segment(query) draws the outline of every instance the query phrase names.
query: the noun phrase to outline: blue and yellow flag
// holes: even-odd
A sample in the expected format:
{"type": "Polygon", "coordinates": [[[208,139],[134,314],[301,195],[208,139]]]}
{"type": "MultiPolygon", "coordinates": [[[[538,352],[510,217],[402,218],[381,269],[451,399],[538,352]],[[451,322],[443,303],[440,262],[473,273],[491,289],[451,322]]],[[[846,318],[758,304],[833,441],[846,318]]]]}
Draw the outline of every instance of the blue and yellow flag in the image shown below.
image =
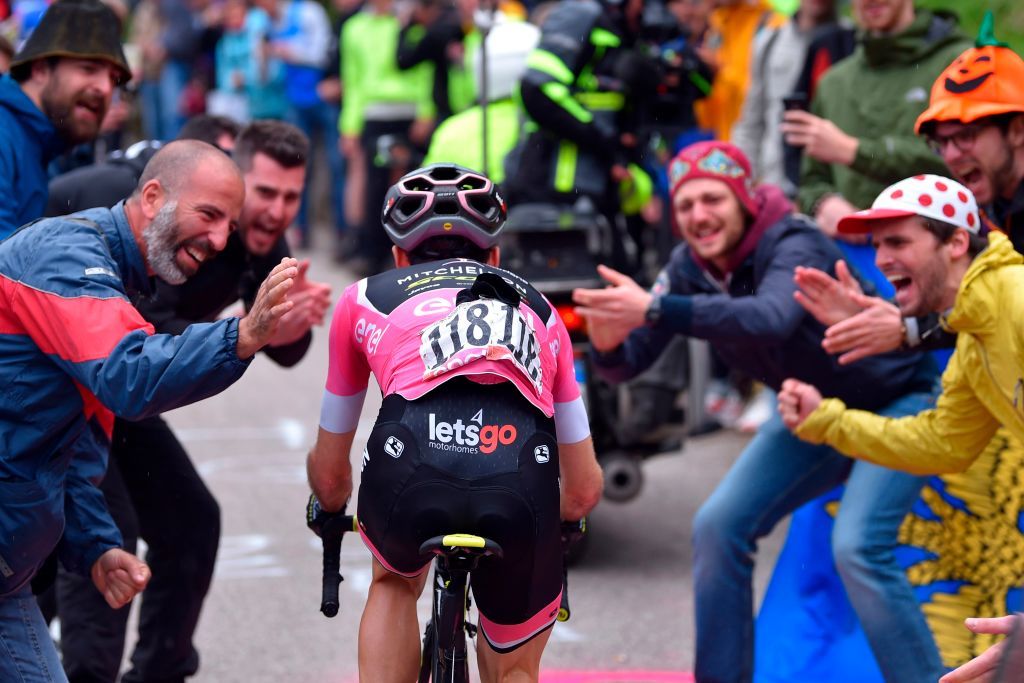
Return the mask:
{"type": "MultiPolygon", "coordinates": [[[[964,473],[930,478],[913,510],[902,524],[896,558],[906,570],[946,666],[955,668],[984,651],[994,642],[995,636],[973,634],[962,625],[965,617],[1005,615],[1024,608],[1024,447],[1001,429],[977,461],[964,473]]],[[[792,518],[790,529],[759,614],[756,631],[755,683],[790,683],[796,680],[820,683],[882,683],[882,677],[832,562],[830,543],[832,523],[841,493],[840,488],[802,507],[792,518]]]]}

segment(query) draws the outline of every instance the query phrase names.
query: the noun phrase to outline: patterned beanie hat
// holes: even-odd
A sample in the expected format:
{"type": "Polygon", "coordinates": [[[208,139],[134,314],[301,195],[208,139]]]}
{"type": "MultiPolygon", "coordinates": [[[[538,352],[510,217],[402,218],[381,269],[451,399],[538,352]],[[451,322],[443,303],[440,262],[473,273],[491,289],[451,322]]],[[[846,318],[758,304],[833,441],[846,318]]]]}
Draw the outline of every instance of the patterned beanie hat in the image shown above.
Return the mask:
{"type": "Polygon", "coordinates": [[[752,215],[756,215],[758,211],[754,195],[751,166],[749,160],[739,148],[729,143],[718,141],[703,141],[691,145],[681,150],[669,164],[668,171],[670,193],[672,197],[684,183],[697,178],[711,178],[725,183],[748,212],[752,215]]]}

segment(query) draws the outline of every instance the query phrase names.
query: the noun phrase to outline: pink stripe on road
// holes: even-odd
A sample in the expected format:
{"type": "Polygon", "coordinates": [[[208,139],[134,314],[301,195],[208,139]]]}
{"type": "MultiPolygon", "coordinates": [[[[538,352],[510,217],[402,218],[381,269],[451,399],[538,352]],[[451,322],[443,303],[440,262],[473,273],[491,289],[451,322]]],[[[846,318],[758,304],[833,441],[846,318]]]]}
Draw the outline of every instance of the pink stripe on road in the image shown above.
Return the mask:
{"type": "Polygon", "coordinates": [[[653,671],[640,670],[634,671],[588,671],[569,670],[565,671],[542,671],[540,675],[540,683],[696,683],[692,674],[683,672],[653,671]]]}

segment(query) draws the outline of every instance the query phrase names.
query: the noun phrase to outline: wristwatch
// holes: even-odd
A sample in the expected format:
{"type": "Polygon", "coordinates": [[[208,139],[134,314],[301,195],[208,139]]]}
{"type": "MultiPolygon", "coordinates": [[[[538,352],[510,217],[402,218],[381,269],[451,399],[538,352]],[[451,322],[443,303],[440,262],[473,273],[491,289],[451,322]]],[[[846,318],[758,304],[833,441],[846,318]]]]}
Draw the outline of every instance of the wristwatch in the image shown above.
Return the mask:
{"type": "Polygon", "coordinates": [[[663,295],[657,295],[653,296],[649,305],[645,312],[645,322],[648,327],[655,327],[660,320],[662,312],[662,301],[663,295]]]}

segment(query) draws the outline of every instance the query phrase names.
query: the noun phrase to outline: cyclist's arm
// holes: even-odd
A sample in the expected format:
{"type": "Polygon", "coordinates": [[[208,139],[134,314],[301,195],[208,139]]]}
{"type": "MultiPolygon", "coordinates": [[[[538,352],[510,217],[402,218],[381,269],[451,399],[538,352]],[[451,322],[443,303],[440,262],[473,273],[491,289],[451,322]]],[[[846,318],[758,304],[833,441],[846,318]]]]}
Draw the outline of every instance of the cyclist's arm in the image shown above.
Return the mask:
{"type": "Polygon", "coordinates": [[[601,469],[596,459],[596,455],[591,436],[587,437],[581,441],[570,444],[559,443],[559,460],[561,483],[561,519],[569,521],[578,520],[590,512],[600,499],[603,489],[603,477],[601,469]]]}
{"type": "Polygon", "coordinates": [[[370,370],[351,335],[351,319],[357,284],[346,289],[339,301],[333,314],[329,337],[329,362],[327,379],[322,401],[317,440],[307,457],[307,474],[310,486],[325,511],[332,512],[340,510],[352,493],[352,470],[350,460],[350,452],[365,397],[370,370]]]}
{"type": "Polygon", "coordinates": [[[603,488],[603,477],[601,469],[597,462],[585,406],[576,380],[572,344],[565,327],[560,318],[555,321],[555,332],[558,340],[557,363],[553,391],[555,428],[559,451],[559,465],[561,484],[560,511],[562,520],[575,521],[586,515],[599,502],[603,488]]]}
{"type": "Polygon", "coordinates": [[[341,510],[351,495],[353,487],[352,476],[352,469],[349,457],[355,433],[355,429],[341,434],[330,432],[321,427],[318,431],[317,439],[307,458],[307,474],[310,486],[325,511],[334,512],[341,510]]]}

